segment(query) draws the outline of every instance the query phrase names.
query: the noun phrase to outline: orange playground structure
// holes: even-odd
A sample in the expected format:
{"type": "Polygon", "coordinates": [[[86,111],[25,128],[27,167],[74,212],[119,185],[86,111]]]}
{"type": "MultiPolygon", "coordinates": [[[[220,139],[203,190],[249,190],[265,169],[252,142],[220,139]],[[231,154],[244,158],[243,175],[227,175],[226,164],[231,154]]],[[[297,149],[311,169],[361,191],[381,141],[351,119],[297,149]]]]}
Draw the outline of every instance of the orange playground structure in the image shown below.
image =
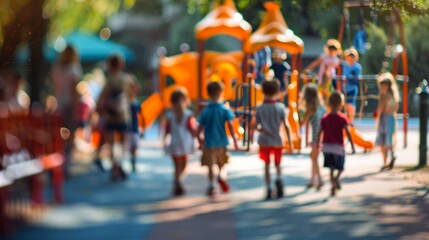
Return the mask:
{"type": "MultiPolygon", "coordinates": [[[[249,148],[251,132],[250,127],[251,119],[254,114],[255,107],[263,101],[263,96],[260,87],[254,83],[250,72],[250,55],[267,46],[282,49],[290,54],[292,71],[288,88],[288,104],[289,112],[287,121],[290,131],[290,139],[286,139],[284,147],[290,151],[301,151],[301,139],[298,112],[298,97],[299,75],[298,71],[301,67],[301,55],[304,50],[304,42],[289,29],[280,10],[280,6],[275,2],[265,2],[266,12],[258,28],[253,34],[250,24],[243,19],[242,15],[238,13],[233,0],[226,0],[221,4],[216,2],[211,10],[195,27],[195,34],[197,41],[197,52],[185,52],[175,56],[160,56],[159,79],[160,90],[142,103],[142,115],[141,124],[143,128],[147,128],[154,122],[164,109],[169,107],[169,95],[178,86],[186,88],[191,100],[199,103],[208,98],[205,87],[208,81],[223,81],[225,85],[225,100],[238,103],[232,106],[236,114],[236,132],[249,148]],[[205,44],[208,39],[218,35],[228,35],[240,40],[242,48],[238,51],[224,53],[205,50],[205,44]]],[[[354,138],[358,144],[367,142],[355,131],[354,138]]],[[[363,148],[372,148],[370,145],[363,148]]]]}

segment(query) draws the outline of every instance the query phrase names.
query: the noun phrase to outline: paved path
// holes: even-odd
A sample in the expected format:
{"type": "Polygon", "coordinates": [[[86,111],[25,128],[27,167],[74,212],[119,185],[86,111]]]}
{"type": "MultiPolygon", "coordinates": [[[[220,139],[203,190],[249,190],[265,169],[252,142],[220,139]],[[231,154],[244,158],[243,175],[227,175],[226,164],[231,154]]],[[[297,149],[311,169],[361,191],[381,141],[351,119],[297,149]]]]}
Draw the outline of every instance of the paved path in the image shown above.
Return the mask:
{"type": "MultiPolygon", "coordinates": [[[[170,159],[162,153],[159,143],[151,139],[142,142],[139,157],[138,174],[132,175],[130,181],[115,184],[109,183],[107,174],[97,174],[93,171],[73,179],[67,183],[66,205],[49,208],[41,219],[32,225],[21,228],[19,232],[9,239],[209,239],[429,239],[429,197],[427,188],[391,172],[378,172],[381,162],[381,154],[376,151],[366,154],[360,153],[347,156],[345,172],[343,176],[343,190],[334,198],[329,197],[329,186],[327,185],[320,191],[303,188],[308,179],[310,163],[307,155],[284,156],[283,166],[286,186],[286,197],[280,200],[262,201],[264,191],[262,165],[255,152],[235,152],[229,165],[229,178],[232,188],[232,193],[209,198],[204,196],[206,185],[205,172],[198,162],[198,155],[191,157],[186,182],[188,193],[185,197],[173,199],[169,197],[172,171],[170,159]]],[[[415,124],[409,136],[409,147],[405,149],[398,149],[398,165],[415,165],[417,161],[417,143],[418,137],[415,124]]],[[[367,130],[372,126],[363,124],[360,129],[371,139],[375,136],[367,130]]],[[[324,181],[328,181],[328,172],[323,169],[324,181]]],[[[402,133],[398,142],[402,143],[402,133]]]]}

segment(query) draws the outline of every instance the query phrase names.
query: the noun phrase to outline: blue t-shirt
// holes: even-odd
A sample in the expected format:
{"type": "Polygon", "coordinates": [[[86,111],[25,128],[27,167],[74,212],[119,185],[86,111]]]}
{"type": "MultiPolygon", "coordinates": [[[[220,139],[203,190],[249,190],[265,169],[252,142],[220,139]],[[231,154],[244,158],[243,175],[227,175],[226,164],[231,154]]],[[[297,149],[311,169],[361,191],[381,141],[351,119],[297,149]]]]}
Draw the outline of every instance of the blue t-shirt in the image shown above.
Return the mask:
{"type": "Polygon", "coordinates": [[[199,124],[204,128],[204,137],[205,141],[204,148],[216,148],[225,147],[229,144],[225,128],[225,122],[231,120],[235,117],[233,112],[229,109],[225,107],[223,103],[210,102],[208,106],[204,108],[204,109],[198,119],[199,124]]]}
{"type": "Polygon", "coordinates": [[[281,91],[287,90],[286,89],[286,82],[284,78],[284,73],[287,73],[289,76],[290,69],[291,69],[289,65],[285,62],[280,63],[276,62],[275,62],[271,65],[270,70],[271,68],[274,72],[274,77],[278,79],[280,82],[280,87],[281,91]]]}
{"type": "Polygon", "coordinates": [[[343,62],[343,79],[344,77],[347,81],[345,90],[348,91],[352,88],[358,87],[359,85],[359,80],[362,74],[362,69],[361,65],[357,62],[350,66],[347,62],[343,62]]]}

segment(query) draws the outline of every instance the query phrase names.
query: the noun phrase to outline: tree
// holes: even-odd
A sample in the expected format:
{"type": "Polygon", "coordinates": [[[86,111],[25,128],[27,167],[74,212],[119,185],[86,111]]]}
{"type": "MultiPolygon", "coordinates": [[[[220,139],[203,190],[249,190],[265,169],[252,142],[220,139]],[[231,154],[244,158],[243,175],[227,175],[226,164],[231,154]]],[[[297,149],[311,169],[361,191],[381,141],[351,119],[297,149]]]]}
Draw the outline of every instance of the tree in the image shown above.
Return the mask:
{"type": "Polygon", "coordinates": [[[28,69],[27,74],[27,78],[30,89],[30,96],[33,101],[40,101],[40,94],[44,84],[44,80],[48,74],[47,69],[43,55],[43,46],[48,36],[55,37],[59,35],[64,34],[76,29],[90,31],[96,31],[104,24],[108,16],[112,15],[120,8],[129,8],[133,6],[136,0],[106,0],[100,1],[96,0],[76,1],[52,0],[16,0],[12,1],[0,1],[0,68],[11,68],[15,66],[13,60],[19,46],[25,43],[29,45],[30,55],[27,64],[28,69]]]}

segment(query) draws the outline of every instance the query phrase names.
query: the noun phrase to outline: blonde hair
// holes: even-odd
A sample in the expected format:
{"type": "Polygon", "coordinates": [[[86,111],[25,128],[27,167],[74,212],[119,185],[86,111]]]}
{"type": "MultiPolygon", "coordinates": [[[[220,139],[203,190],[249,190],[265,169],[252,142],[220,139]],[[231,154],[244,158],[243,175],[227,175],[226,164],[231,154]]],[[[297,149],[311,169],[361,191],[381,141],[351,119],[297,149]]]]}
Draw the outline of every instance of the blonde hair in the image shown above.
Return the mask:
{"type": "Polygon", "coordinates": [[[397,83],[394,76],[389,72],[385,72],[387,73],[383,73],[378,76],[377,81],[379,85],[383,84],[387,84],[389,88],[388,90],[388,94],[390,94],[396,103],[400,101],[399,91],[398,88],[397,83]]]}
{"type": "Polygon", "coordinates": [[[351,47],[353,48],[350,48],[346,50],[345,49],[344,55],[345,57],[350,56],[354,56],[355,60],[358,61],[359,59],[359,55],[355,48],[351,47]]]}
{"type": "Polygon", "coordinates": [[[321,101],[317,87],[314,83],[308,83],[310,84],[305,85],[302,91],[302,99],[304,104],[305,110],[309,116],[312,116],[317,110],[317,108],[323,105],[323,102],[321,101]]]}
{"type": "Polygon", "coordinates": [[[328,39],[324,47],[325,54],[326,53],[328,53],[330,48],[335,48],[339,54],[342,52],[341,44],[338,40],[334,39],[328,39]]]}

